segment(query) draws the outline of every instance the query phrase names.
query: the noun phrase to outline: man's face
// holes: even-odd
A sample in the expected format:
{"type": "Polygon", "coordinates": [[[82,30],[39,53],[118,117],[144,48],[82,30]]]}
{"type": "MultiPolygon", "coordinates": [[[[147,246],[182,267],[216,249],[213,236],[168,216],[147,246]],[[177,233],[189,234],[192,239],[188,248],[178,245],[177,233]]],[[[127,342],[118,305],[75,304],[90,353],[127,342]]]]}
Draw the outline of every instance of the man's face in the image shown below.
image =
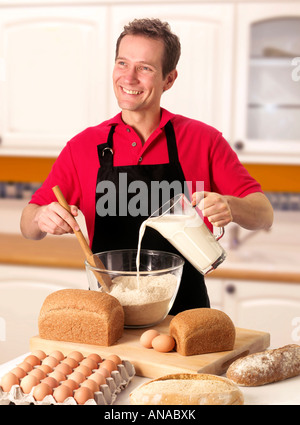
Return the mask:
{"type": "Polygon", "coordinates": [[[114,91],[119,105],[122,110],[135,111],[157,111],[160,107],[160,99],[163,92],[171,87],[170,80],[170,75],[177,72],[173,71],[163,80],[162,67],[162,61],[164,49],[163,41],[155,40],[143,36],[135,35],[126,35],[120,42],[118,55],[116,59],[113,74],[113,81],[114,91]]]}

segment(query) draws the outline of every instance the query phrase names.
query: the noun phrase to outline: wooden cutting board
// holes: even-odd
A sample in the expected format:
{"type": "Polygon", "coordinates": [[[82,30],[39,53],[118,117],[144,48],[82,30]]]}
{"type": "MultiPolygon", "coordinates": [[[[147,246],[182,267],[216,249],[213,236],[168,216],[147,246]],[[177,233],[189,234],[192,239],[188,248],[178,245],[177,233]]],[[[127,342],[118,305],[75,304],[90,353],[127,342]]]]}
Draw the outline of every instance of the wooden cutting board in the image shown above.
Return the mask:
{"type": "MultiPolygon", "coordinates": [[[[92,345],[42,339],[38,336],[30,338],[30,350],[42,349],[48,355],[55,350],[60,350],[65,355],[74,350],[80,351],[85,356],[91,353],[98,353],[103,359],[110,354],[115,354],[133,363],[136,370],[136,375],[151,378],[156,378],[167,374],[180,373],[209,373],[219,375],[225,373],[230,364],[237,358],[266,349],[270,343],[270,334],[259,331],[236,328],[236,339],[234,349],[230,351],[189,356],[183,356],[174,351],[169,353],[162,353],[158,352],[153,349],[147,349],[141,346],[139,339],[141,335],[146,329],[125,329],[122,338],[118,340],[116,344],[108,347],[104,346],[92,345]]],[[[168,316],[163,322],[155,327],[159,332],[168,334],[170,320],[174,316],[168,316]]]]}

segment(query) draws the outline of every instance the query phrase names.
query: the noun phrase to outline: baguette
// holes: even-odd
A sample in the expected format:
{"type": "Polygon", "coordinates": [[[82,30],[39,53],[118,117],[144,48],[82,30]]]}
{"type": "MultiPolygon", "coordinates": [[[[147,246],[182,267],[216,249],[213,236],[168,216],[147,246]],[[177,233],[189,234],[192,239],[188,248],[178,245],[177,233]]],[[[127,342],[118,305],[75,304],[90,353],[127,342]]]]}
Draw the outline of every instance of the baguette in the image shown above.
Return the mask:
{"type": "Polygon", "coordinates": [[[220,310],[208,308],[197,308],[184,311],[176,315],[171,321],[169,327],[169,332],[176,342],[176,351],[180,354],[185,356],[202,354],[206,353],[232,350],[234,346],[236,333],[234,325],[229,316],[220,310]]]}
{"type": "Polygon", "coordinates": [[[175,374],[168,375],[155,379],[143,384],[134,390],[130,395],[130,404],[135,405],[226,405],[240,405],[244,404],[244,400],[242,392],[238,387],[228,379],[214,375],[206,374],[175,374]]]}
{"type": "Polygon", "coordinates": [[[52,293],[46,297],[40,311],[38,321],[39,333],[40,337],[46,339],[109,346],[116,342],[123,335],[124,321],[124,311],[119,301],[114,297],[106,293],[79,289],[64,289],[52,293]]]}
{"type": "Polygon", "coordinates": [[[259,386],[283,380],[300,375],[300,345],[292,344],[283,347],[249,355],[239,359],[232,363],[228,369],[226,376],[238,385],[243,386],[259,386]]]}

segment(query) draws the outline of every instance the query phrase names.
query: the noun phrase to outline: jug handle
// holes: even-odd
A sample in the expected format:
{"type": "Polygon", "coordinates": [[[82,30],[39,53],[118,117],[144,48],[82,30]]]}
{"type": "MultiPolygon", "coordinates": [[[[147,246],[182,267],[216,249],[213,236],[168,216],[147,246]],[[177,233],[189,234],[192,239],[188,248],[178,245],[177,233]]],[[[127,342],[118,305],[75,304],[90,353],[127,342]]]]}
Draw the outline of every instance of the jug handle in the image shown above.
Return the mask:
{"type": "Polygon", "coordinates": [[[217,228],[219,229],[219,233],[215,235],[214,233],[214,236],[216,240],[217,241],[222,238],[225,232],[225,231],[224,227],[219,227],[221,228],[217,228]]]}

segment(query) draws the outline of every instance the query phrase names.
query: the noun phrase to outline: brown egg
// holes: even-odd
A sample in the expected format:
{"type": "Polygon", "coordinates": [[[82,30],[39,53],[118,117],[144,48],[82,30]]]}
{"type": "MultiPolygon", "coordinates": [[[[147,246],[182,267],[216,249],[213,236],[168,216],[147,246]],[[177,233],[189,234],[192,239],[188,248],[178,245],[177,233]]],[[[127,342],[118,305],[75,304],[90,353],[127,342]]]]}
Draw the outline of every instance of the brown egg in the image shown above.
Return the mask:
{"type": "Polygon", "coordinates": [[[7,372],[1,379],[1,386],[4,392],[8,392],[10,391],[12,386],[15,385],[19,385],[20,381],[18,377],[14,374],[11,372],[7,372]]]}
{"type": "Polygon", "coordinates": [[[29,372],[29,375],[36,376],[39,380],[40,381],[46,377],[46,373],[42,370],[37,368],[34,368],[33,370],[29,372]]]}
{"type": "Polygon", "coordinates": [[[41,364],[41,360],[36,356],[34,355],[31,355],[27,356],[24,360],[25,362],[30,363],[33,367],[41,364]]]}
{"type": "Polygon", "coordinates": [[[77,367],[79,363],[75,359],[71,358],[66,358],[60,363],[65,364],[69,365],[72,369],[73,369],[77,367]]]}
{"type": "Polygon", "coordinates": [[[37,367],[37,368],[42,370],[43,371],[47,374],[51,373],[53,370],[53,368],[48,365],[43,365],[43,364],[37,367]]]}
{"type": "Polygon", "coordinates": [[[59,384],[59,383],[54,377],[48,376],[42,380],[42,383],[46,383],[48,385],[53,389],[57,387],[59,384]]]}
{"type": "Polygon", "coordinates": [[[74,372],[79,372],[81,373],[86,377],[90,375],[91,375],[92,372],[90,368],[84,365],[80,364],[77,368],[74,369],[74,372]]]}
{"type": "Polygon", "coordinates": [[[49,377],[52,377],[58,381],[56,382],[61,382],[65,380],[66,380],[66,375],[61,372],[56,370],[55,368],[54,371],[49,374],[49,377]]]}
{"type": "Polygon", "coordinates": [[[96,382],[98,385],[98,386],[106,384],[106,378],[101,374],[97,372],[94,373],[88,377],[88,380],[92,380],[96,382]]]}
{"type": "Polygon", "coordinates": [[[22,378],[28,374],[24,371],[25,370],[21,368],[17,366],[16,368],[15,366],[15,368],[11,370],[11,374],[12,373],[17,376],[17,378],[21,379],[22,378]]]}
{"type": "Polygon", "coordinates": [[[73,351],[67,355],[67,358],[71,358],[75,359],[78,363],[82,361],[84,357],[81,352],[75,351],[73,351]]]}
{"type": "Polygon", "coordinates": [[[98,369],[97,369],[96,373],[98,373],[102,375],[106,378],[111,377],[111,374],[106,368],[102,367],[98,369]]]}
{"type": "Polygon", "coordinates": [[[95,353],[92,353],[88,355],[87,358],[91,358],[97,362],[95,363],[101,363],[102,361],[102,360],[101,356],[95,353]]]}
{"type": "Polygon", "coordinates": [[[78,372],[74,372],[68,376],[68,379],[72,379],[73,380],[79,384],[83,382],[86,378],[82,373],[78,372]]]}
{"type": "Polygon", "coordinates": [[[33,391],[33,397],[34,397],[36,401],[41,401],[48,395],[52,395],[53,393],[53,389],[47,384],[43,382],[42,382],[35,387],[33,391]]]}
{"type": "Polygon", "coordinates": [[[175,342],[174,338],[168,335],[161,334],[153,339],[152,344],[153,348],[157,351],[162,352],[167,352],[172,351],[175,346],[175,342]]]}
{"type": "Polygon", "coordinates": [[[55,367],[55,371],[58,371],[64,374],[64,375],[68,375],[72,373],[73,370],[71,366],[65,363],[61,363],[59,364],[55,367]]]}
{"type": "Polygon", "coordinates": [[[73,395],[73,391],[70,387],[63,384],[54,389],[53,396],[57,403],[63,403],[68,397],[72,397],[73,395]]]}
{"type": "Polygon", "coordinates": [[[31,353],[31,354],[37,357],[41,360],[43,360],[47,356],[45,352],[41,350],[36,350],[31,353]]]}
{"type": "Polygon", "coordinates": [[[24,394],[29,394],[33,387],[37,386],[39,384],[39,380],[36,376],[28,375],[21,380],[20,387],[24,394]]]}
{"type": "Polygon", "coordinates": [[[93,392],[94,393],[99,391],[99,384],[94,380],[90,379],[86,379],[80,386],[90,388],[93,392]]]}
{"type": "Polygon", "coordinates": [[[116,355],[112,354],[114,355],[110,355],[105,359],[108,360],[112,360],[116,365],[121,364],[122,364],[122,361],[120,357],[116,355]]]}
{"type": "Polygon", "coordinates": [[[83,405],[86,401],[90,399],[94,399],[94,395],[93,391],[89,388],[85,387],[81,387],[75,391],[74,394],[74,398],[77,403],[81,405],[83,405]]]}
{"type": "Polygon", "coordinates": [[[103,368],[107,369],[110,373],[115,370],[117,370],[117,366],[114,361],[110,360],[104,360],[100,365],[100,370],[103,366],[103,368]]]}
{"type": "Polygon", "coordinates": [[[52,352],[51,351],[50,356],[56,358],[59,362],[63,360],[65,357],[63,353],[60,351],[56,350],[52,352]]]}
{"type": "Polygon", "coordinates": [[[24,361],[18,365],[21,368],[27,373],[33,369],[33,366],[29,363],[24,361]]]}
{"type": "Polygon", "coordinates": [[[75,381],[72,379],[68,379],[62,383],[64,384],[62,385],[65,385],[71,388],[72,392],[73,391],[78,388],[79,388],[79,384],[75,381]]]}
{"type": "Polygon", "coordinates": [[[59,361],[54,357],[50,356],[48,356],[44,359],[43,359],[42,363],[43,365],[47,365],[53,368],[58,365],[59,361]]]}
{"type": "Polygon", "coordinates": [[[86,358],[79,364],[85,366],[86,366],[91,370],[96,369],[98,367],[98,363],[94,360],[91,358],[86,358]]]}
{"type": "Polygon", "coordinates": [[[146,331],[141,335],[140,340],[141,345],[146,348],[152,348],[152,342],[154,338],[160,335],[159,332],[153,329],[151,329],[146,331]]]}

